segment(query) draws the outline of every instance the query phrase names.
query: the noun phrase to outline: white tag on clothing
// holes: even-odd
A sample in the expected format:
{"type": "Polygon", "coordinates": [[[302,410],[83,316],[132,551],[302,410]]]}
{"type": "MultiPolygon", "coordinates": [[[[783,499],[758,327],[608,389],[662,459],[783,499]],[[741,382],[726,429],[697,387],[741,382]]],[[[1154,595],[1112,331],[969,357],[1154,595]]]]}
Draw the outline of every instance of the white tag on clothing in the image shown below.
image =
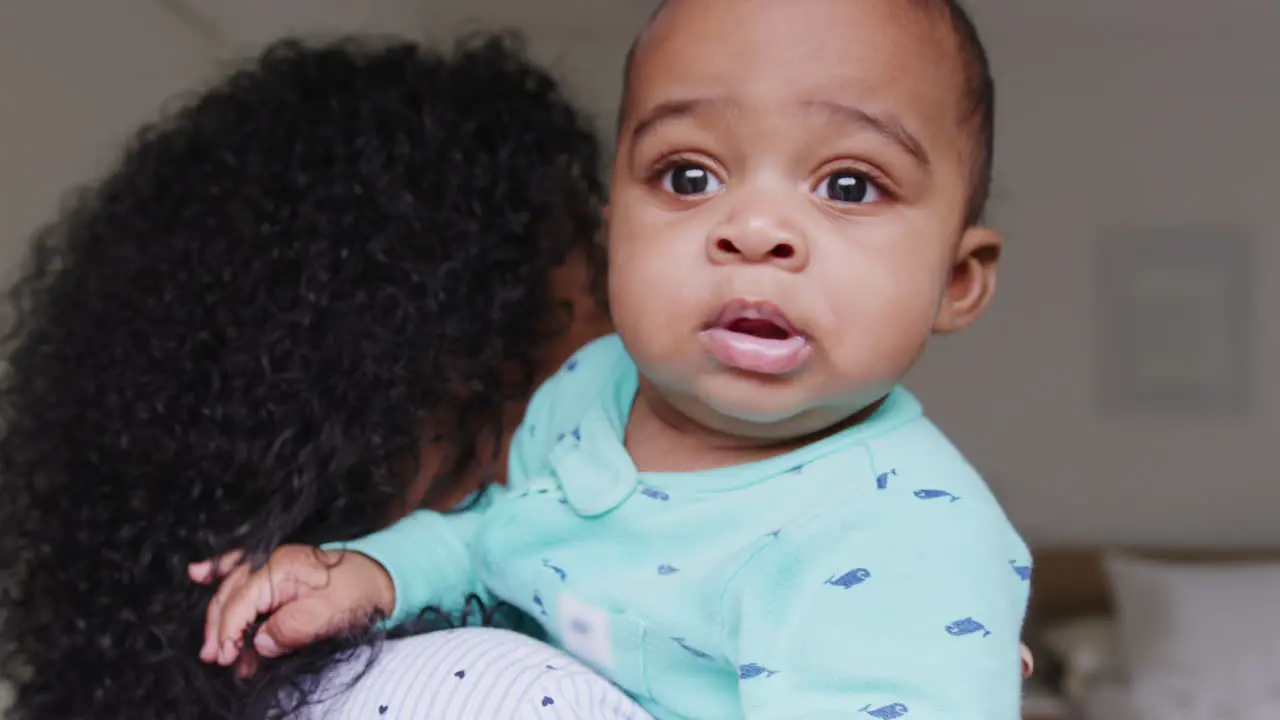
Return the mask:
{"type": "Polygon", "coordinates": [[[602,610],[585,603],[565,592],[558,598],[557,611],[560,634],[564,648],[570,653],[602,669],[613,669],[612,643],[610,636],[608,615],[602,610]]]}

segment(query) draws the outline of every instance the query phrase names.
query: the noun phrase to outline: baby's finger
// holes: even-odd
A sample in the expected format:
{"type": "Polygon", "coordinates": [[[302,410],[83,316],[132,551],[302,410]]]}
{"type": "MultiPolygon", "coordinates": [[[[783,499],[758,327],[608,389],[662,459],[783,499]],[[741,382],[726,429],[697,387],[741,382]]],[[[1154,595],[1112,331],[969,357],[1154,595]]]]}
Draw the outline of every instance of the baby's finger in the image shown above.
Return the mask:
{"type": "Polygon", "coordinates": [[[215,564],[213,560],[206,560],[188,564],[188,575],[189,579],[196,583],[204,585],[211,584],[215,578],[214,572],[215,564]]]}
{"type": "Polygon", "coordinates": [[[312,586],[299,577],[299,573],[306,573],[309,567],[280,563],[271,563],[253,574],[239,586],[234,597],[229,599],[223,610],[221,626],[218,634],[219,642],[219,663],[230,666],[238,653],[244,634],[250,625],[260,616],[270,613],[295,600],[312,586]]]}
{"type": "Polygon", "coordinates": [[[351,627],[363,619],[341,608],[335,608],[333,600],[323,594],[315,594],[283,606],[260,627],[254,638],[254,649],[264,658],[278,658],[319,640],[333,636],[351,627]]]}
{"type": "Polygon", "coordinates": [[[250,572],[248,567],[241,566],[223,581],[209,602],[205,617],[204,640],[199,655],[202,661],[211,663],[218,661],[219,635],[227,602],[236,594],[240,585],[244,583],[250,572]]]}
{"type": "Polygon", "coordinates": [[[193,581],[203,584],[208,584],[225,577],[241,563],[244,557],[244,550],[233,550],[218,557],[191,564],[188,569],[188,574],[193,581]]]}
{"type": "Polygon", "coordinates": [[[214,576],[218,579],[224,578],[237,567],[241,565],[245,557],[245,550],[233,550],[216,559],[214,570],[214,576]]]}

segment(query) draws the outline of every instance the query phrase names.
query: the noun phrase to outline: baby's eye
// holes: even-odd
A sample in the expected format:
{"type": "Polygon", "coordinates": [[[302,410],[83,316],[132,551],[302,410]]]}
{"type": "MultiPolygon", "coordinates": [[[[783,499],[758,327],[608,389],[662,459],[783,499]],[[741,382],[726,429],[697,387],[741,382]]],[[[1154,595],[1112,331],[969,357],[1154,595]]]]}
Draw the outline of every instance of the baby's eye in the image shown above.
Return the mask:
{"type": "Polygon", "coordinates": [[[683,196],[702,195],[718,191],[722,185],[717,177],[708,169],[699,165],[685,162],[673,165],[663,173],[663,187],[670,192],[683,196]]]}
{"type": "Polygon", "coordinates": [[[874,182],[864,174],[852,171],[839,171],[828,176],[817,186],[816,191],[820,197],[836,202],[855,204],[875,202],[881,198],[881,192],[874,182]]]}

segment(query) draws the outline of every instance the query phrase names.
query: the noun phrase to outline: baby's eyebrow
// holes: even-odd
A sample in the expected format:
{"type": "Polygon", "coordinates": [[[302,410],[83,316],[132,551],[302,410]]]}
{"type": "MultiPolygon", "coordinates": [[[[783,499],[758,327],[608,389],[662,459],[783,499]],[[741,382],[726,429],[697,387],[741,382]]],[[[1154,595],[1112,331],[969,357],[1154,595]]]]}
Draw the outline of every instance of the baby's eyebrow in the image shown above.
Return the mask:
{"type": "Polygon", "coordinates": [[[829,100],[810,100],[803,103],[807,109],[832,114],[854,124],[873,131],[898,145],[927,170],[931,167],[931,160],[923,144],[899,119],[891,115],[879,115],[851,105],[829,100]]]}
{"type": "Polygon", "coordinates": [[[729,98],[714,97],[702,97],[671,100],[657,104],[642,116],[636,123],[631,132],[631,144],[636,144],[646,134],[659,124],[666,121],[691,117],[701,114],[712,108],[729,106],[734,104],[729,98]]]}
{"type": "MultiPolygon", "coordinates": [[[[806,100],[801,104],[806,110],[820,112],[832,115],[882,136],[897,145],[912,157],[926,170],[932,167],[931,159],[922,142],[896,116],[877,114],[852,105],[825,99],[806,100]]],[[[668,100],[657,104],[646,112],[635,124],[630,133],[632,146],[636,145],[641,138],[663,122],[697,116],[711,110],[738,107],[733,99],[725,97],[696,97],[668,100]]]]}

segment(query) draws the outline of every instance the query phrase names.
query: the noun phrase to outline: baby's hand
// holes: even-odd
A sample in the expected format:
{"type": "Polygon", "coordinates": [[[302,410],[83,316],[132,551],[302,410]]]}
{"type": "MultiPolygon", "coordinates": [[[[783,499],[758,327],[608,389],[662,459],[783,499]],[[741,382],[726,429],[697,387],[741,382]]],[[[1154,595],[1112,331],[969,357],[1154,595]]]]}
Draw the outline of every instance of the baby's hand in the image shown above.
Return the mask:
{"type": "Polygon", "coordinates": [[[224,666],[236,665],[241,675],[253,674],[259,656],[272,659],[366,621],[376,611],[391,614],[396,597],[392,580],[380,564],[359,553],[326,551],[311,546],[287,545],[276,550],[265,565],[256,571],[243,562],[243,553],[237,550],[218,558],[189,565],[189,576],[195,583],[208,584],[223,581],[207,609],[204,643],[199,654],[203,661],[224,666]],[[242,646],[245,631],[259,616],[270,615],[255,635],[248,653],[242,646]]]}

